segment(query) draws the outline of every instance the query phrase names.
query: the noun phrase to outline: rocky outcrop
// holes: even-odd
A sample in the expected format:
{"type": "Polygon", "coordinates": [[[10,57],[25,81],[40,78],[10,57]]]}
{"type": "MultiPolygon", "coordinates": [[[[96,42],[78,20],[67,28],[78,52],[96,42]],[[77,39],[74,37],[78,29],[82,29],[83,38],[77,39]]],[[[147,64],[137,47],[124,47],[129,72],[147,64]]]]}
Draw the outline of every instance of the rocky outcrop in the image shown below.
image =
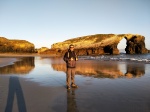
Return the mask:
{"type": "Polygon", "coordinates": [[[37,49],[37,53],[39,53],[39,54],[44,52],[50,49],[46,47],[41,47],[43,48],[37,49]]]}
{"type": "Polygon", "coordinates": [[[6,38],[2,37],[0,37],[0,53],[34,53],[35,51],[35,49],[34,44],[31,43],[25,40],[10,40],[6,38]]]}
{"type": "Polygon", "coordinates": [[[77,50],[80,52],[81,49],[81,54],[87,54],[85,55],[94,54],[103,54],[105,53],[118,54],[119,52],[118,48],[117,50],[117,45],[123,37],[115,35],[116,34],[98,34],[96,35],[92,35],[81,37],[70,39],[63,42],[56,43],[51,46],[52,49],[58,48],[62,50],[66,50],[70,44],[74,44],[77,50]]]}
{"type": "Polygon", "coordinates": [[[48,50],[51,51],[55,51],[53,50],[57,51],[52,53],[56,53],[55,54],[59,52],[59,54],[64,54],[64,52],[69,48],[67,47],[71,44],[74,44],[76,49],[75,49],[78,55],[92,55],[109,54],[120,54],[120,53],[117,47],[120,41],[124,38],[125,38],[127,42],[127,46],[126,46],[125,50],[127,54],[139,54],[148,53],[148,51],[145,47],[145,37],[141,35],[133,34],[121,34],[117,35],[113,34],[95,34],[97,35],[92,35],[81,37],[70,39],[63,42],[56,43],[51,46],[52,49],[48,50]]]}
{"type": "Polygon", "coordinates": [[[63,55],[66,50],[56,49],[58,48],[54,49],[48,49],[42,52],[37,52],[40,54],[45,54],[43,55],[47,54],[53,56],[59,56],[63,55]]]}
{"type": "Polygon", "coordinates": [[[127,41],[127,45],[125,49],[126,53],[129,54],[139,54],[148,53],[148,51],[145,47],[145,37],[143,36],[137,36],[135,35],[131,37],[125,37],[127,41]]]}

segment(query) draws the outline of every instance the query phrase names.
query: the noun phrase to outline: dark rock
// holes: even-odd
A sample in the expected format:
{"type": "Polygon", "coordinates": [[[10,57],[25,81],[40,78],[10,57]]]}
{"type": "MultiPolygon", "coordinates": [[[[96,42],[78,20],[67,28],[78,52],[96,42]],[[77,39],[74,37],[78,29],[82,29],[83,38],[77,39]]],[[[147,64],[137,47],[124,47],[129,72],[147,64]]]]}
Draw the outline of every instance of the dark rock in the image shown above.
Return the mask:
{"type": "Polygon", "coordinates": [[[128,39],[126,37],[127,41],[127,45],[125,49],[126,53],[129,54],[141,54],[148,53],[148,51],[145,47],[145,41],[144,43],[145,37],[142,36],[142,37],[133,36],[132,38],[128,39]]]}

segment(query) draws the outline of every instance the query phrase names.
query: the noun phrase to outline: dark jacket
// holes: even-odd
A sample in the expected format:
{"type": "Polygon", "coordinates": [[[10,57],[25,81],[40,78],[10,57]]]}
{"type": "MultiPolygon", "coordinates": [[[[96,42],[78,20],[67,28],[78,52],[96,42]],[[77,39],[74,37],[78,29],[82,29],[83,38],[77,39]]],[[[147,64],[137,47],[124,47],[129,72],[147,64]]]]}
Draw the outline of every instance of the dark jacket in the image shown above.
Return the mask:
{"type": "Polygon", "coordinates": [[[75,52],[70,50],[68,50],[65,54],[63,60],[64,58],[65,63],[66,61],[67,68],[75,68],[76,66],[77,56],[75,52]],[[72,57],[73,60],[71,60],[72,57]]]}

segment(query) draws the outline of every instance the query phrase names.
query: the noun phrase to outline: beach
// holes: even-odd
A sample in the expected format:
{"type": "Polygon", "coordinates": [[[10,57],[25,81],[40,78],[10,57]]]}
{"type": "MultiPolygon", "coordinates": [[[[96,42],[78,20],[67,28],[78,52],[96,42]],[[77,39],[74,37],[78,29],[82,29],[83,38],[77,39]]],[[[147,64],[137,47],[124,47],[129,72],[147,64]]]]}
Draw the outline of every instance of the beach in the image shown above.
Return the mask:
{"type": "Polygon", "coordinates": [[[149,112],[150,110],[150,74],[150,64],[121,61],[107,61],[87,59],[80,58],[77,63],[76,74],[76,83],[80,88],[68,90],[66,88],[66,77],[65,70],[66,72],[65,62],[61,59],[63,58],[51,57],[32,56],[28,57],[16,57],[10,56],[12,57],[1,57],[0,60],[0,112],[149,112]]]}
{"type": "Polygon", "coordinates": [[[15,58],[1,58],[0,56],[0,67],[1,67],[5,66],[10,65],[17,61],[17,59],[15,58]]]}

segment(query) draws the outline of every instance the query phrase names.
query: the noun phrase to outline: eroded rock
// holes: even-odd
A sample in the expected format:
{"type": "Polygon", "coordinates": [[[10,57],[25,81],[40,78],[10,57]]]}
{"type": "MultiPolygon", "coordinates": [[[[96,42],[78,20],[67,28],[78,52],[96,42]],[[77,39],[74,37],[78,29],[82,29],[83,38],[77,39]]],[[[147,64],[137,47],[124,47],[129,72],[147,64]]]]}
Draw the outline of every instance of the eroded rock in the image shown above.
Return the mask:
{"type": "MultiPolygon", "coordinates": [[[[120,54],[120,53],[117,47],[120,41],[124,38],[127,40],[127,45],[125,49],[126,53],[129,54],[139,54],[148,53],[148,51],[145,47],[145,37],[141,35],[135,34],[117,34],[119,35],[111,34],[95,34],[97,35],[92,35],[81,37],[70,39],[63,42],[59,42],[52,45],[51,48],[54,49],[60,49],[60,54],[62,54],[65,52],[62,52],[67,50],[69,45],[72,44],[74,44],[76,49],[75,49],[79,56],[80,55],[93,55],[110,54],[120,54]]],[[[58,51],[52,53],[58,54],[57,52],[58,51]]]]}
{"type": "Polygon", "coordinates": [[[126,53],[129,54],[141,54],[148,53],[148,51],[145,47],[145,37],[143,36],[133,36],[130,38],[125,37],[127,41],[127,45],[125,49],[126,53]]]}

